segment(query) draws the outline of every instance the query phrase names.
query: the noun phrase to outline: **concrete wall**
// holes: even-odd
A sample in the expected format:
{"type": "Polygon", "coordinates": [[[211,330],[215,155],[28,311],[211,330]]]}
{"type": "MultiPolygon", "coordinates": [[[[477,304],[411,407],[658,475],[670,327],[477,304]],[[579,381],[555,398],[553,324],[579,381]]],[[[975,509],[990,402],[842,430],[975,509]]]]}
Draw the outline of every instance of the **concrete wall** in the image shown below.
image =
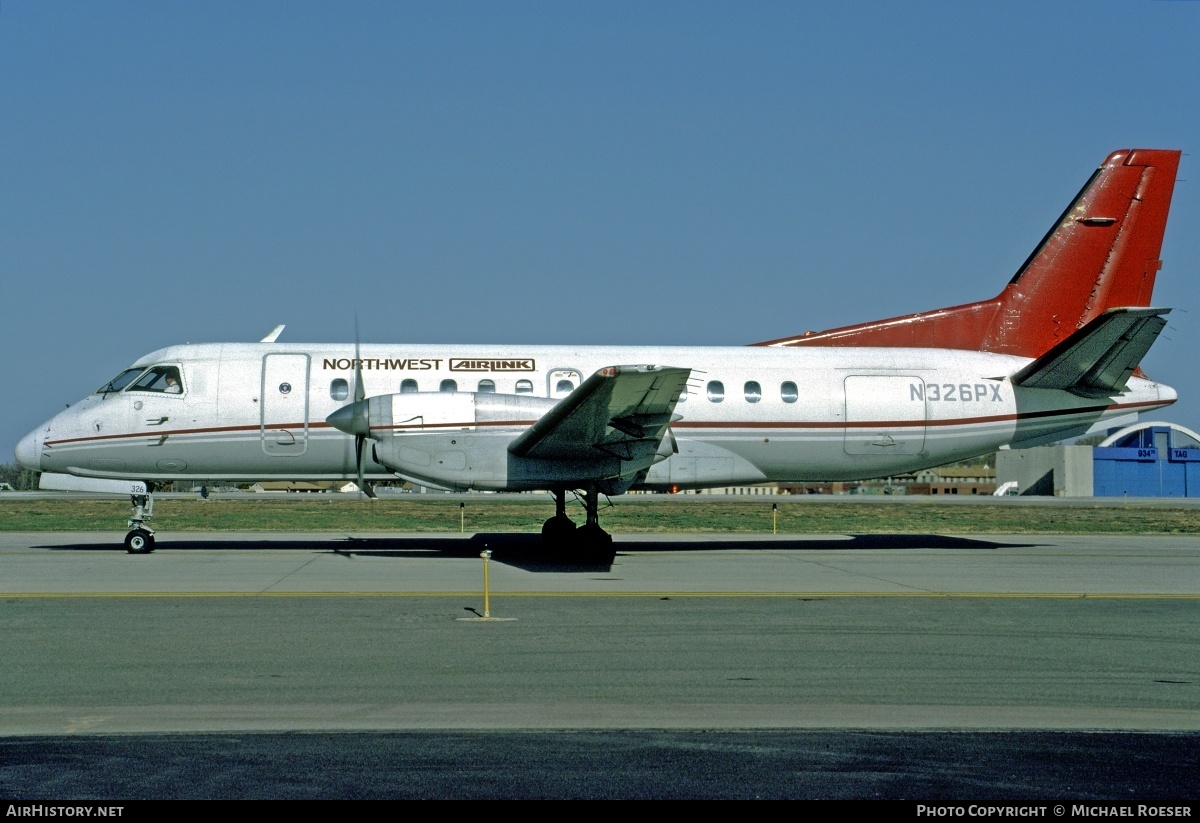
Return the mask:
{"type": "Polygon", "coordinates": [[[1003,449],[997,452],[996,481],[998,486],[1010,481],[1017,481],[1019,485],[1019,494],[1070,497],[1093,497],[1093,450],[1091,446],[1072,446],[1054,445],[1021,449],[1003,449]]]}

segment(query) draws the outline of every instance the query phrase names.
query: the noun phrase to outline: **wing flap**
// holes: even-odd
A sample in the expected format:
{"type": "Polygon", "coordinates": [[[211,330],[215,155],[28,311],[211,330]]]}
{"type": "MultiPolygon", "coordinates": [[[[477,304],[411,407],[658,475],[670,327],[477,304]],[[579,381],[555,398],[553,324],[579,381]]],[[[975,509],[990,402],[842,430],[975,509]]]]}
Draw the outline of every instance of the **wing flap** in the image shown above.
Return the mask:
{"type": "Polygon", "coordinates": [[[515,456],[544,459],[583,460],[612,456],[624,461],[652,460],[670,424],[678,398],[685,389],[690,369],[647,365],[606,367],[592,375],[574,391],[547,412],[509,445],[508,451],[515,456]]]}
{"type": "Polygon", "coordinates": [[[1170,309],[1148,308],[1112,308],[1093,320],[1015,374],[1012,379],[1014,384],[1029,388],[1043,388],[1065,390],[1084,397],[1101,397],[1121,392],[1166,323],[1163,317],[1170,309]]]}

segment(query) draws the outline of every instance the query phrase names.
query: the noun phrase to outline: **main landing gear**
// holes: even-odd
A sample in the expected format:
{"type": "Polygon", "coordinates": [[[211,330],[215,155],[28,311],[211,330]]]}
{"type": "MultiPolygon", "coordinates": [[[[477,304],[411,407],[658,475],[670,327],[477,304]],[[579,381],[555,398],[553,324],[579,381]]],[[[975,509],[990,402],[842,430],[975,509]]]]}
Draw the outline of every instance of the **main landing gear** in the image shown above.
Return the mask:
{"type": "Polygon", "coordinates": [[[131,494],[131,503],[133,511],[127,525],[133,529],[125,536],[124,545],[129,554],[148,554],[154,551],[155,538],[154,531],[145,525],[145,521],[152,517],[153,505],[152,484],[146,483],[146,494],[131,494]]]}
{"type": "Polygon", "coordinates": [[[578,526],[566,515],[565,500],[566,489],[552,489],[555,502],[555,515],[544,523],[542,529],[543,540],[549,546],[570,551],[581,561],[611,564],[615,556],[612,537],[598,525],[598,502],[599,492],[593,487],[587,487],[581,493],[585,506],[586,517],[584,526],[578,526]]]}
{"type": "Polygon", "coordinates": [[[555,503],[555,515],[544,522],[542,529],[542,537],[547,544],[556,546],[565,545],[575,534],[577,530],[577,524],[568,517],[565,510],[565,496],[566,490],[555,488],[552,492],[555,503]]]}

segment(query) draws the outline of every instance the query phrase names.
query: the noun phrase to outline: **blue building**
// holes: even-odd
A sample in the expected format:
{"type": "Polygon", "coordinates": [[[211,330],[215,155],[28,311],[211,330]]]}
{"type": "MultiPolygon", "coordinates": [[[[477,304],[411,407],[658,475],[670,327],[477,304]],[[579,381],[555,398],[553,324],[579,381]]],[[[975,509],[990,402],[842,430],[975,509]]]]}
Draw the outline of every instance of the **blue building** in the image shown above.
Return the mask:
{"type": "Polygon", "coordinates": [[[1200,435],[1184,427],[1169,423],[1147,422],[1121,429],[1093,448],[1093,495],[1098,496],[1161,497],[1200,497],[1200,435]]]}

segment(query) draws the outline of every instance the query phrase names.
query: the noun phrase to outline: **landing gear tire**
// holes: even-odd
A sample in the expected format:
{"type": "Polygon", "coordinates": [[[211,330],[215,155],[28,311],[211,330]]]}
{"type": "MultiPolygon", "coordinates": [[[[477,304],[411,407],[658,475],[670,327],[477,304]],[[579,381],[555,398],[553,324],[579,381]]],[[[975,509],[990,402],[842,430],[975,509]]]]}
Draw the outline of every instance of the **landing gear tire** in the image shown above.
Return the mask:
{"type": "Polygon", "coordinates": [[[577,531],[577,524],[564,515],[557,515],[545,521],[542,527],[542,538],[545,543],[556,546],[562,545],[570,541],[577,531]]]}
{"type": "Polygon", "coordinates": [[[598,524],[592,523],[580,527],[575,533],[574,541],[579,557],[586,562],[611,564],[615,558],[615,551],[612,536],[600,528],[598,524]]]}
{"type": "Polygon", "coordinates": [[[133,510],[127,524],[132,530],[125,536],[124,545],[129,554],[148,554],[154,551],[155,540],[153,531],[144,526],[145,521],[152,517],[154,500],[153,491],[153,484],[147,481],[143,489],[131,494],[131,505],[133,510]]]}
{"type": "Polygon", "coordinates": [[[155,539],[152,533],[144,529],[134,529],[127,534],[124,541],[125,548],[129,554],[148,554],[154,552],[154,547],[155,539]]]}

